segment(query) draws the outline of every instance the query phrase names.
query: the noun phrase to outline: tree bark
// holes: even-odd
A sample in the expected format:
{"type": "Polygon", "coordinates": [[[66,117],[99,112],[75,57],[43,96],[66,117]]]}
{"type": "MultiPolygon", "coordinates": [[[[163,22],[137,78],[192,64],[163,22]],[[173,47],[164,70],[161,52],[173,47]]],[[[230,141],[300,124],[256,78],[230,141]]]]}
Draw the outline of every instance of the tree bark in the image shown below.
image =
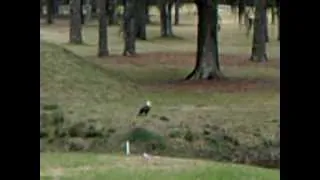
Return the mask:
{"type": "Polygon", "coordinates": [[[197,47],[197,51],[196,64],[194,70],[186,77],[186,81],[193,78],[196,79],[218,79],[223,77],[223,76],[220,70],[219,57],[218,53],[218,49],[217,22],[218,24],[217,7],[218,5],[217,0],[211,1],[213,0],[198,0],[196,1],[198,12],[198,26],[197,47]]]}
{"type": "Polygon", "coordinates": [[[84,25],[85,21],[85,17],[83,11],[84,0],[80,0],[81,5],[80,6],[80,10],[81,24],[84,25]]]}
{"type": "Polygon", "coordinates": [[[53,24],[54,22],[54,0],[46,0],[47,17],[47,23],[49,24],[53,24]]]}
{"type": "Polygon", "coordinates": [[[91,20],[92,12],[91,0],[85,0],[85,4],[86,14],[85,22],[89,22],[91,20]]]}
{"type": "Polygon", "coordinates": [[[108,48],[108,40],[107,25],[106,8],[106,0],[98,0],[99,6],[99,39],[98,56],[101,57],[107,56],[109,55],[108,48]]]}
{"type": "Polygon", "coordinates": [[[108,21],[109,25],[113,25],[117,24],[117,15],[116,11],[117,3],[118,3],[117,0],[108,0],[106,5],[107,7],[107,11],[108,21]]]}
{"type": "Polygon", "coordinates": [[[255,8],[256,6],[255,14],[254,27],[254,31],[251,56],[250,59],[252,61],[262,62],[268,60],[266,52],[266,37],[267,15],[266,0],[255,0],[255,8]]]}
{"type": "Polygon", "coordinates": [[[136,39],[135,20],[135,4],[136,4],[138,0],[125,0],[124,7],[124,14],[123,18],[124,18],[123,22],[124,34],[123,32],[124,44],[124,49],[123,54],[124,56],[131,55],[135,55],[136,53],[135,45],[136,39]]]}
{"type": "Polygon", "coordinates": [[[180,0],[175,0],[175,10],[174,23],[175,25],[179,25],[180,15],[179,11],[180,9],[180,0]]]}
{"type": "Polygon", "coordinates": [[[171,37],[175,35],[173,35],[172,24],[172,15],[171,13],[173,2],[163,1],[162,0],[159,6],[160,10],[160,15],[161,33],[161,37],[171,37]]]}
{"type": "Polygon", "coordinates": [[[266,17],[265,22],[266,20],[265,24],[264,29],[265,27],[265,42],[269,42],[269,37],[268,24],[268,20],[267,9],[266,11],[266,15],[265,19],[266,17]]]}
{"type": "Polygon", "coordinates": [[[135,17],[136,23],[136,37],[141,40],[146,40],[146,31],[147,17],[145,11],[147,5],[146,1],[148,0],[139,0],[139,4],[136,9],[135,17]]]}
{"type": "Polygon", "coordinates": [[[81,20],[81,12],[80,14],[81,7],[80,9],[81,4],[81,0],[71,0],[70,3],[70,29],[69,38],[69,42],[73,44],[81,44],[83,43],[82,36],[82,32],[81,34],[82,29],[81,20]]]}

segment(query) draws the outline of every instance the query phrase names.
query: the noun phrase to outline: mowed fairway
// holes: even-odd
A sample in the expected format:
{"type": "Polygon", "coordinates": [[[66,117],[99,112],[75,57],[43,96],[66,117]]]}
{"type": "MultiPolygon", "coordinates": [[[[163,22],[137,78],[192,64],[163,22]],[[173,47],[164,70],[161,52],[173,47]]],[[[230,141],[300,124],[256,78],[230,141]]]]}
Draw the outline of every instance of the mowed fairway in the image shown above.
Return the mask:
{"type": "Polygon", "coordinates": [[[207,161],[159,157],[155,157],[148,161],[139,156],[134,156],[124,157],[126,156],[108,155],[86,154],[68,153],[64,154],[47,153],[45,154],[41,154],[41,162],[40,179],[45,180],[53,179],[60,180],[128,180],[126,179],[135,180],[209,180],[279,180],[279,171],[239,165],[225,164],[207,161]]]}
{"type": "MultiPolygon", "coordinates": [[[[147,41],[137,41],[137,57],[122,57],[123,41],[118,35],[118,26],[108,27],[110,57],[97,58],[98,26],[96,20],[83,27],[84,45],[68,45],[69,33],[69,22],[65,20],[58,20],[51,26],[40,24],[41,43],[40,58],[41,69],[40,95],[42,104],[57,104],[62,108],[68,126],[81,122],[96,121],[107,130],[111,129],[115,132],[105,140],[81,139],[88,146],[82,151],[96,151],[106,153],[119,153],[123,151],[123,135],[130,131],[130,122],[135,121],[138,127],[142,127],[163,136],[168,149],[160,152],[159,156],[148,162],[139,156],[106,155],[89,153],[41,153],[41,179],[127,180],[131,179],[174,180],[275,180],[280,179],[278,170],[271,170],[253,167],[208,161],[196,160],[202,152],[210,152],[200,157],[215,160],[225,152],[216,151],[202,133],[209,126],[216,126],[227,135],[237,140],[242,148],[257,146],[276,139],[279,134],[280,82],[280,44],[276,41],[277,25],[269,25],[270,42],[267,49],[270,60],[261,64],[249,62],[252,39],[245,36],[245,30],[238,27],[232,16],[224,9],[222,13],[223,22],[219,38],[220,61],[223,74],[229,79],[225,81],[191,82],[180,82],[193,68],[195,63],[196,37],[195,17],[190,15],[181,15],[181,25],[172,27],[177,38],[168,39],[160,38],[160,25],[148,25],[147,30],[147,41]],[[137,110],[147,98],[154,104],[149,116],[144,118],[136,118],[137,110]],[[188,128],[194,136],[194,141],[186,141],[184,134],[188,128]],[[177,157],[185,156],[191,159],[165,158],[170,155],[177,157]],[[171,137],[176,131],[182,136],[171,137]],[[169,121],[160,120],[165,116],[169,121]]],[[[40,140],[49,152],[54,145],[44,138],[40,140]]],[[[139,154],[143,152],[138,145],[131,144],[133,153],[139,154]]],[[[152,22],[159,23],[159,17],[153,17],[152,22]]]]}

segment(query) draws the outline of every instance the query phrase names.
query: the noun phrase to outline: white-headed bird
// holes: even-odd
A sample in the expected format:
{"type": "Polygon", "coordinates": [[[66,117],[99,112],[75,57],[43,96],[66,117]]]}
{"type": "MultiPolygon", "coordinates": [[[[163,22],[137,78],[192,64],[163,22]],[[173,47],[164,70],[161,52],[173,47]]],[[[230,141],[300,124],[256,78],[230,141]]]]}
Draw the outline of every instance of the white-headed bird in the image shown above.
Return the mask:
{"type": "Polygon", "coordinates": [[[137,116],[147,116],[151,108],[151,102],[148,100],[147,100],[144,106],[141,107],[137,116]]]}

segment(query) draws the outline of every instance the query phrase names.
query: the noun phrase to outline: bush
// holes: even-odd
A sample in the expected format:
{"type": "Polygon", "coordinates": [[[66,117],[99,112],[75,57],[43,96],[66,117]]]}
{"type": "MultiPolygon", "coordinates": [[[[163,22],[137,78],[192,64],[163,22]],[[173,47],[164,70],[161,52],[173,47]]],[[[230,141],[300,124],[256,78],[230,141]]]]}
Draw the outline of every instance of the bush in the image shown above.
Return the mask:
{"type": "Polygon", "coordinates": [[[144,128],[136,128],[129,132],[129,133],[127,136],[127,140],[134,144],[142,145],[144,150],[153,152],[154,151],[158,151],[158,150],[162,151],[162,150],[166,149],[166,145],[164,137],[156,133],[151,131],[144,128]]]}
{"type": "Polygon", "coordinates": [[[184,137],[185,140],[189,142],[193,142],[195,140],[195,136],[190,129],[188,129],[185,134],[184,137]]]}

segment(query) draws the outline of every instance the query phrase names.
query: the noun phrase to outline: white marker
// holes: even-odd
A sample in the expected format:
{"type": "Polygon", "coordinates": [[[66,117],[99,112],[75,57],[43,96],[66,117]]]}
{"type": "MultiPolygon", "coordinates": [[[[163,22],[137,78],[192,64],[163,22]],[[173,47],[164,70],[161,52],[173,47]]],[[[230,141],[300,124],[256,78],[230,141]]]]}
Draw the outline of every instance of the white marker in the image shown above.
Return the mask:
{"type": "Polygon", "coordinates": [[[126,155],[130,155],[130,145],[129,141],[126,141],[126,155]]]}

